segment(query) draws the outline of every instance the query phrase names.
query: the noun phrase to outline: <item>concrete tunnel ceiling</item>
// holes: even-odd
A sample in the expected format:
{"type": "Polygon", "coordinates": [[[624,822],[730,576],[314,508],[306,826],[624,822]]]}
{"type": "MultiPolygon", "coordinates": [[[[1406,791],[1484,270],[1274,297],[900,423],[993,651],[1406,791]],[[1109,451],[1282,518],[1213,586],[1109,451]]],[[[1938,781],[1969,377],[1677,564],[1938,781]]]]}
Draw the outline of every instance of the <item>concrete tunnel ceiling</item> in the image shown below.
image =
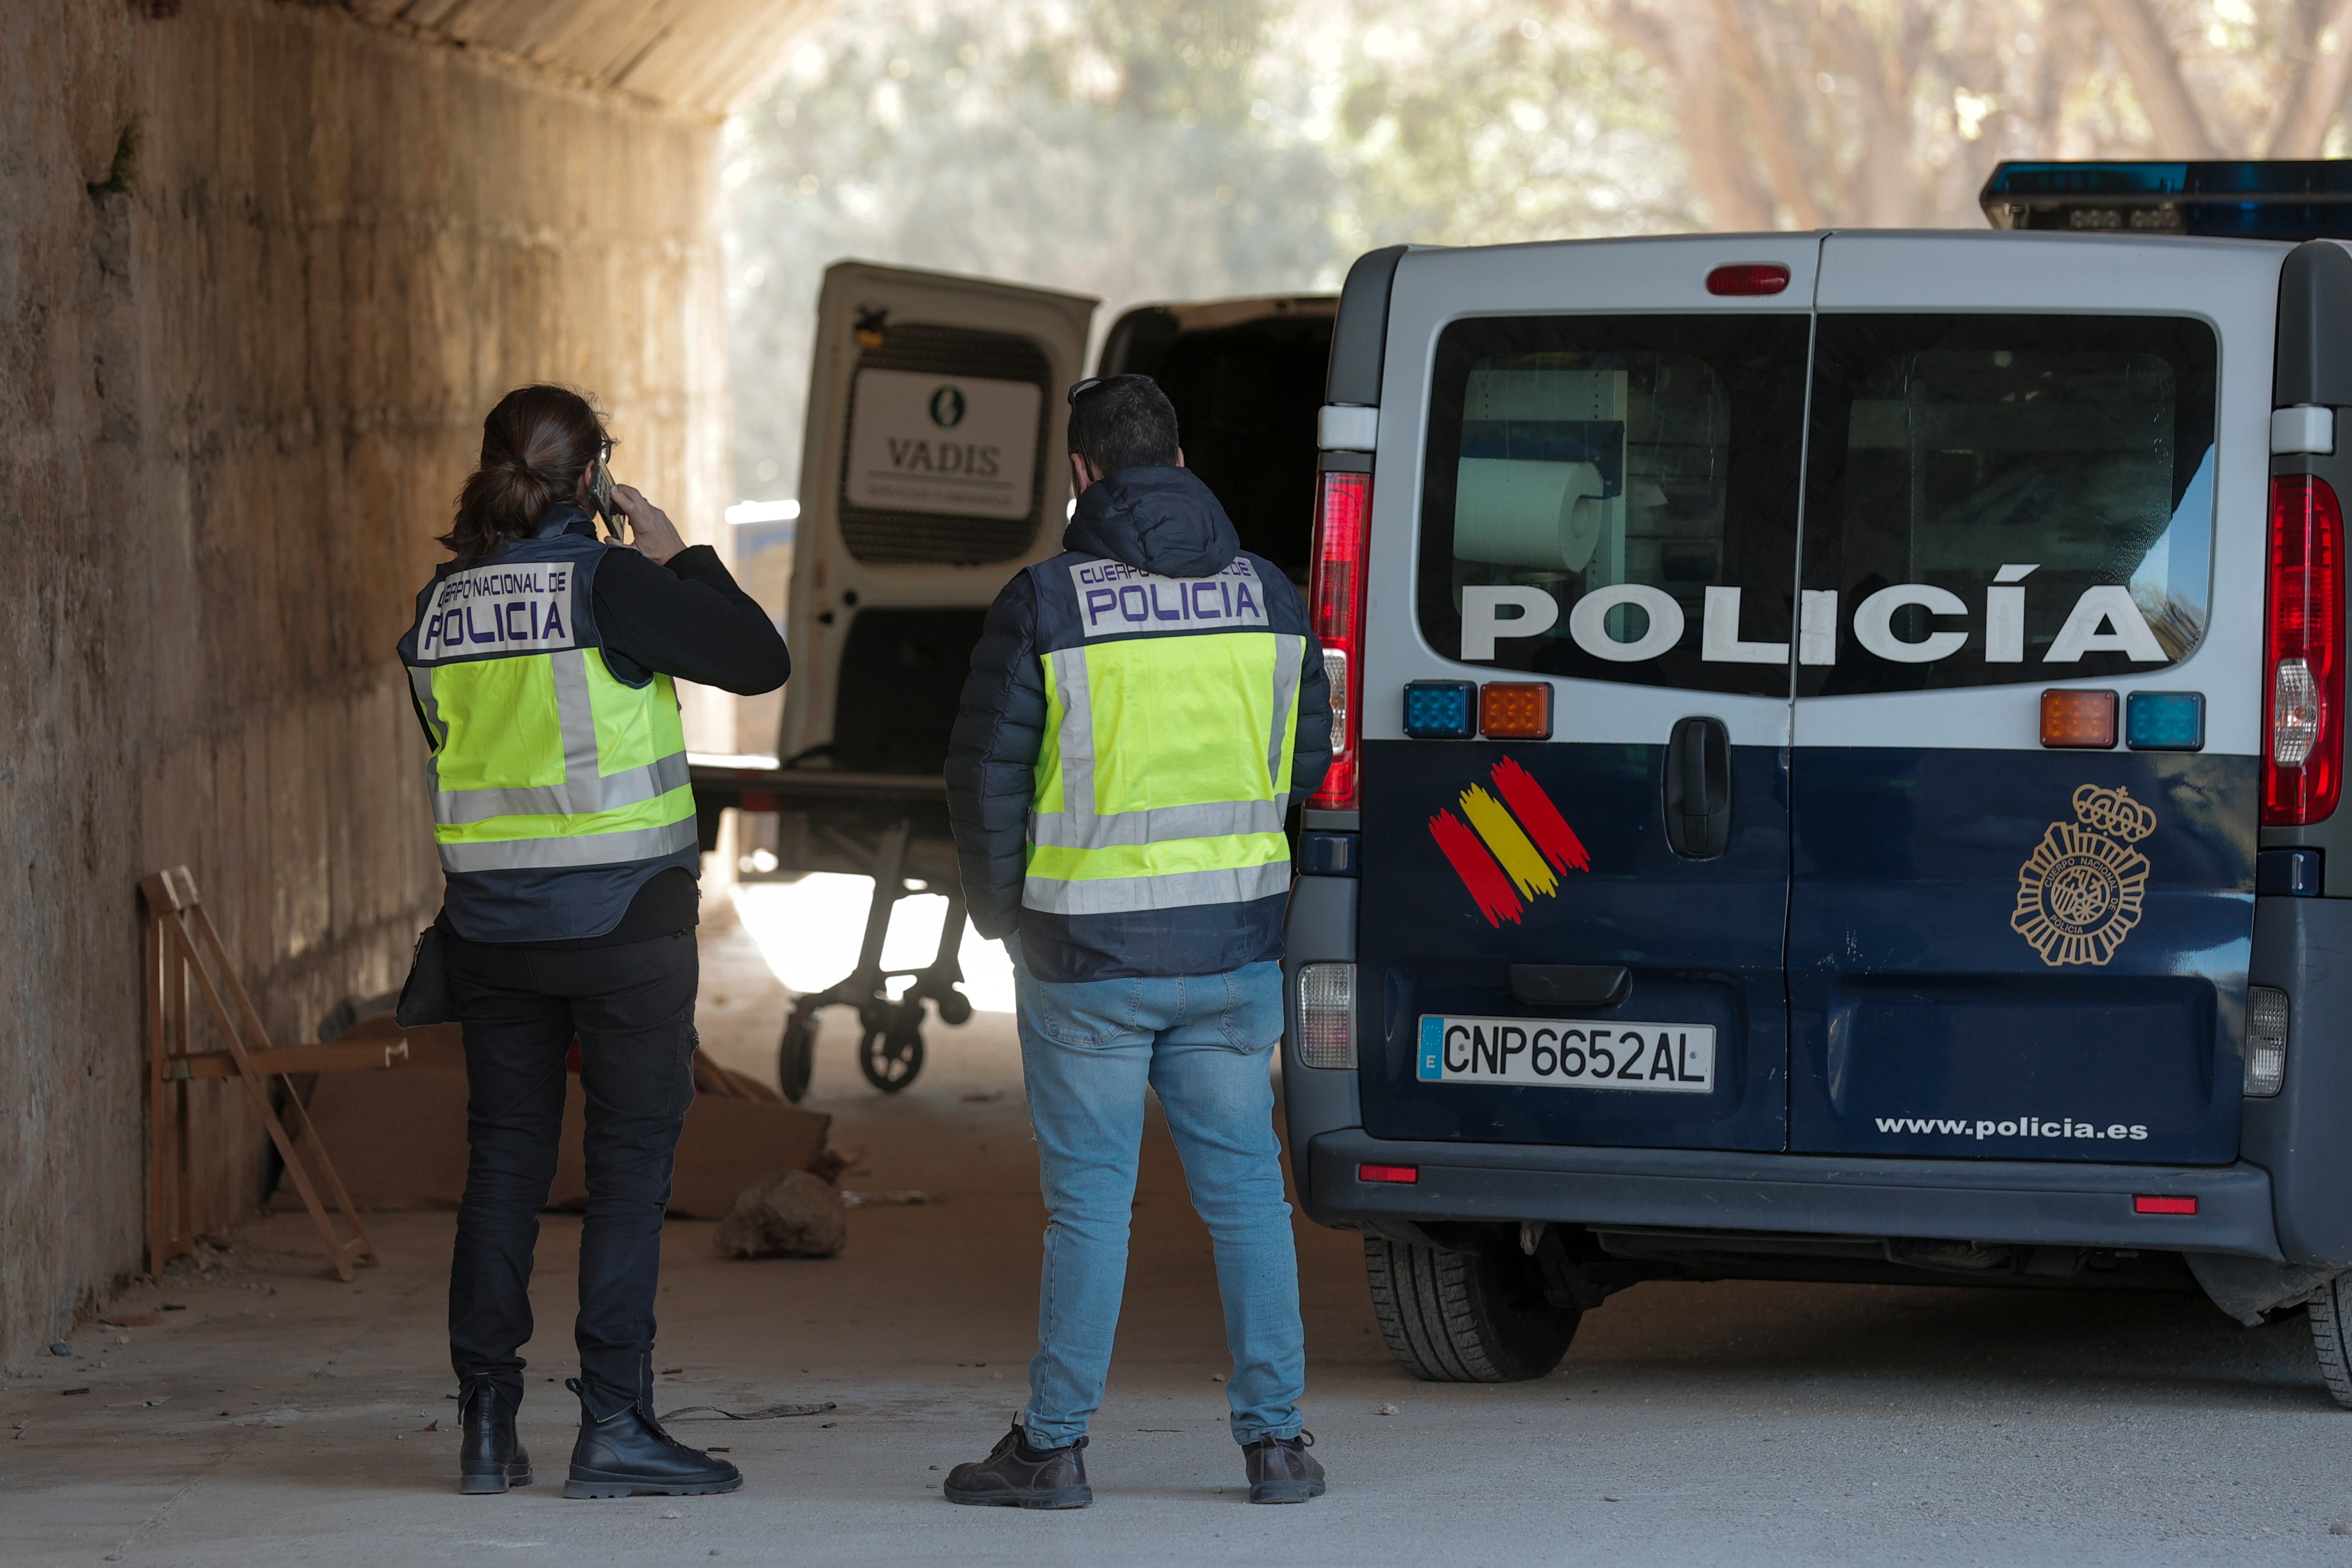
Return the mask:
{"type": "Polygon", "coordinates": [[[345,7],[361,21],[482,52],[578,83],[690,111],[721,116],[775,77],[788,42],[831,10],[833,0],[344,0],[345,7]]]}
{"type": "MultiPolygon", "coordinates": [[[[793,40],[831,10],[826,0],[5,0],[0,10],[0,510],[27,560],[1,625],[0,854],[25,919],[0,960],[0,1354],[13,1363],[143,1268],[148,1136],[138,881],[161,868],[188,866],[276,1039],[315,1039],[342,1005],[394,988],[440,894],[407,686],[393,653],[493,400],[512,384],[555,378],[595,391],[613,414],[634,480],[662,499],[691,537],[713,538],[727,500],[724,267],[715,217],[720,121],[781,74],[793,40]]],[[[270,1168],[266,1137],[236,1084],[205,1085],[197,1103],[196,1228],[221,1228],[253,1212],[270,1168]]],[[[704,749],[732,749],[732,707],[688,702],[704,749]]]]}

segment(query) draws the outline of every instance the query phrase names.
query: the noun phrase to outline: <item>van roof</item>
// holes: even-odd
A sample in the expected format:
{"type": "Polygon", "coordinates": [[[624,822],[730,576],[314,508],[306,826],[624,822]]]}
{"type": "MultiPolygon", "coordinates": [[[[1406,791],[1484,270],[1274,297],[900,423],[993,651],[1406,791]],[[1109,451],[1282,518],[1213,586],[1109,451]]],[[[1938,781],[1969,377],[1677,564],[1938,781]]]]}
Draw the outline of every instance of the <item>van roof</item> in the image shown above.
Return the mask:
{"type": "Polygon", "coordinates": [[[2165,161],[2006,162],[1997,165],[1979,195],[1980,206],[1995,228],[2121,233],[2139,236],[2189,235],[2297,242],[2317,238],[2352,238],[2352,160],[2165,161]]]}

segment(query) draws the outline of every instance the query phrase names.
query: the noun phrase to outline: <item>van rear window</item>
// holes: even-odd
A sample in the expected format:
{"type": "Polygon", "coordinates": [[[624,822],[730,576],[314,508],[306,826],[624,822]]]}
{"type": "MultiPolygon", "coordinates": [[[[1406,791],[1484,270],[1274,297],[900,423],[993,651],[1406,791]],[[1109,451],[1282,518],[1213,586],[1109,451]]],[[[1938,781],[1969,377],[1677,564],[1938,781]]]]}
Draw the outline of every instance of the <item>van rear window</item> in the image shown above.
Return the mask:
{"type": "Polygon", "coordinates": [[[2210,578],[2216,344],[2210,327],[2189,319],[2110,315],[1823,315],[1817,336],[1806,512],[1799,695],[1825,695],[2097,677],[2160,668],[2185,656],[2204,634],[2210,578]]]}
{"type": "Polygon", "coordinates": [[[1721,313],[1705,315],[1481,318],[1450,323],[1436,344],[1423,516],[1419,613],[1423,635],[1442,654],[1504,668],[1735,693],[1786,694],[1808,325],[1805,314],[1721,313]]]}

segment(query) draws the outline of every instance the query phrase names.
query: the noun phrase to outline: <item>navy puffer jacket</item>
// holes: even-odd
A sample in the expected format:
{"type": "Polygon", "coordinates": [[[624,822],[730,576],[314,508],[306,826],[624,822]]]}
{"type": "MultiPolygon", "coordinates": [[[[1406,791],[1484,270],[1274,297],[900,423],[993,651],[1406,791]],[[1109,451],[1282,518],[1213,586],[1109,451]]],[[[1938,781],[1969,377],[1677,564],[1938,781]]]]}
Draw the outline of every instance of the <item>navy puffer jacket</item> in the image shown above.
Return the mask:
{"type": "MultiPolygon", "coordinates": [[[[1024,570],[1010,582],[991,608],[962,696],[946,766],[950,807],[970,916],[982,935],[996,940],[1021,931],[1024,959],[1038,978],[1057,982],[1141,975],[1218,973],[1279,954],[1283,898],[1119,916],[1062,917],[1023,908],[1029,814],[1048,710],[1040,652],[1051,644],[1041,625],[1047,584],[1066,583],[1071,565],[1105,557],[1160,576],[1194,579],[1221,572],[1242,555],[1234,526],[1212,491],[1181,468],[1142,467],[1122,470],[1087,488],[1064,536],[1065,553],[1024,570]]],[[[1249,560],[1266,595],[1267,629],[1305,637],[1293,765],[1292,800],[1311,795],[1329,763],[1330,707],[1320,647],[1297,590],[1272,563],[1251,554],[1249,560]]]]}

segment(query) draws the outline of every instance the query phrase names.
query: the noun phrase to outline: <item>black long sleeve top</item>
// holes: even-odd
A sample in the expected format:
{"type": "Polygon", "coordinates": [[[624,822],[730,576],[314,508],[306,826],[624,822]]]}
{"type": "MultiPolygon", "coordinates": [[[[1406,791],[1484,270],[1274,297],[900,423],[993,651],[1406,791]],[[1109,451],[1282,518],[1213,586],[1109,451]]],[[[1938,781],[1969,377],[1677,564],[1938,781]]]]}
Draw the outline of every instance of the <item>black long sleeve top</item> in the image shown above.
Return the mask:
{"type": "Polygon", "coordinates": [[[659,565],[631,549],[615,548],[598,563],[593,595],[593,610],[608,659],[617,656],[638,668],[614,672],[634,679],[642,672],[659,672],[742,695],[762,694],[784,684],[791,669],[786,644],[763,608],[738,585],[712,547],[694,544],[659,565]]]}

